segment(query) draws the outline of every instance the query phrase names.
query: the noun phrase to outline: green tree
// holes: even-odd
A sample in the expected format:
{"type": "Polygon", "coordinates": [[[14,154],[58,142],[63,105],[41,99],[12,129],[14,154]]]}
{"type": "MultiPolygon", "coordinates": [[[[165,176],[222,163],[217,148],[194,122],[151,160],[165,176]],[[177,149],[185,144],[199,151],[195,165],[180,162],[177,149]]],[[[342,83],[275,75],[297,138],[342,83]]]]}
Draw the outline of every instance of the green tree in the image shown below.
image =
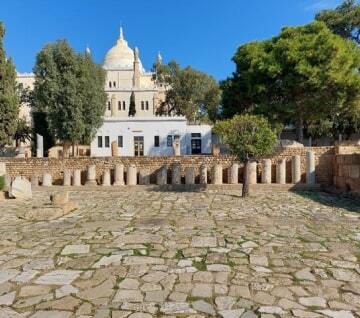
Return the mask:
{"type": "Polygon", "coordinates": [[[244,198],[249,195],[249,186],[247,174],[247,167],[249,160],[255,160],[260,157],[268,155],[272,153],[277,142],[277,132],[272,128],[267,119],[262,117],[248,114],[243,115],[237,115],[230,119],[217,122],[214,127],[214,132],[218,134],[223,142],[229,149],[230,153],[234,155],[240,161],[245,163],[242,194],[244,198]]]}
{"type": "Polygon", "coordinates": [[[16,142],[16,147],[20,146],[20,143],[24,143],[27,141],[31,141],[32,131],[32,130],[28,125],[26,122],[26,120],[21,118],[18,118],[16,122],[16,130],[13,137],[16,142]]]}
{"type": "Polygon", "coordinates": [[[171,114],[184,115],[190,122],[205,121],[215,121],[218,115],[218,111],[220,102],[220,90],[217,81],[212,77],[202,72],[195,70],[188,66],[183,69],[173,60],[167,64],[159,64],[155,65],[156,79],[158,83],[165,86],[166,94],[165,100],[158,110],[158,114],[171,114]]]}
{"type": "Polygon", "coordinates": [[[128,115],[130,116],[134,116],[136,115],[136,111],[135,96],[134,92],[132,92],[130,96],[129,110],[128,115]]]}
{"type": "Polygon", "coordinates": [[[1,21],[0,23],[0,148],[2,148],[11,141],[12,137],[16,131],[16,122],[18,117],[19,111],[19,98],[17,93],[16,74],[15,68],[11,59],[7,58],[3,44],[3,39],[5,34],[5,30],[1,21]]]}
{"type": "Polygon", "coordinates": [[[324,22],[331,31],[340,36],[344,38],[350,39],[354,41],[358,44],[360,44],[360,5],[354,0],[345,0],[343,3],[333,10],[324,10],[319,12],[316,16],[316,20],[324,22]]]}
{"type": "Polygon", "coordinates": [[[89,142],[94,136],[97,129],[101,126],[106,104],[106,93],[104,92],[105,74],[101,67],[93,62],[90,56],[75,53],[65,40],[60,40],[53,44],[49,44],[44,47],[37,56],[36,63],[34,70],[35,76],[35,80],[32,103],[35,112],[45,112],[50,134],[54,140],[61,140],[63,143],[65,156],[67,156],[70,145],[74,145],[84,142],[89,142]]]}
{"type": "Polygon", "coordinates": [[[349,117],[359,111],[360,85],[360,75],[358,71],[360,64],[360,52],[358,47],[350,41],[345,40],[334,34],[321,22],[315,22],[304,26],[284,28],[279,36],[266,41],[249,43],[239,47],[233,59],[236,64],[236,70],[232,77],[221,83],[223,91],[223,102],[224,116],[228,117],[239,113],[250,112],[267,116],[272,123],[292,124],[296,125],[298,141],[302,142],[304,126],[310,123],[323,120],[328,118],[335,123],[339,114],[349,117]]]}

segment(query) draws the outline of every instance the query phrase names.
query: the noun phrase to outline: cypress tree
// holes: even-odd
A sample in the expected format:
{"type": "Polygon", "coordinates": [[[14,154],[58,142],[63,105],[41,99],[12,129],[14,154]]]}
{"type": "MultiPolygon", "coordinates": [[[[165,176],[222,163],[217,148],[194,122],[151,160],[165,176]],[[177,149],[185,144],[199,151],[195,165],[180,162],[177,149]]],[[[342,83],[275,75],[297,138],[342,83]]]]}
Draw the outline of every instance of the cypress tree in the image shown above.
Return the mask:
{"type": "Polygon", "coordinates": [[[5,34],[5,30],[1,21],[0,24],[0,148],[3,148],[7,144],[11,143],[11,137],[15,134],[17,126],[16,124],[19,112],[19,98],[17,94],[16,87],[17,87],[16,80],[16,73],[15,68],[11,59],[7,59],[5,51],[3,44],[3,39],[5,34]]]}
{"type": "Polygon", "coordinates": [[[135,97],[134,91],[133,93],[132,91],[130,98],[129,112],[129,116],[135,116],[136,112],[135,97]]]}

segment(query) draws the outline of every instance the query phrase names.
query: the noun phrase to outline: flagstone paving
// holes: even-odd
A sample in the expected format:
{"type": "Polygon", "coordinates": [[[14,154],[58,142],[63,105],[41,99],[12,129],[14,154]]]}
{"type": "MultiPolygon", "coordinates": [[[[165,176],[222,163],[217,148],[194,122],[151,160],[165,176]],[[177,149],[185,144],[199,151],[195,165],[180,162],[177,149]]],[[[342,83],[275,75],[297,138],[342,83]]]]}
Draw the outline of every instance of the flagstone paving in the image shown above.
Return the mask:
{"type": "MultiPolygon", "coordinates": [[[[8,199],[0,204],[0,318],[17,318],[22,317],[45,318],[91,317],[98,318],[194,317],[255,318],[293,317],[312,318],[322,317],[339,318],[360,317],[360,204],[352,200],[323,193],[274,191],[257,193],[255,197],[241,199],[239,191],[227,190],[196,192],[169,192],[147,191],[142,188],[137,191],[108,191],[101,189],[91,191],[75,191],[70,193],[70,198],[79,204],[79,209],[63,218],[47,222],[31,222],[17,218],[16,213],[33,204],[8,199]]],[[[33,201],[38,205],[49,201],[49,190],[35,191],[33,201]]]]}

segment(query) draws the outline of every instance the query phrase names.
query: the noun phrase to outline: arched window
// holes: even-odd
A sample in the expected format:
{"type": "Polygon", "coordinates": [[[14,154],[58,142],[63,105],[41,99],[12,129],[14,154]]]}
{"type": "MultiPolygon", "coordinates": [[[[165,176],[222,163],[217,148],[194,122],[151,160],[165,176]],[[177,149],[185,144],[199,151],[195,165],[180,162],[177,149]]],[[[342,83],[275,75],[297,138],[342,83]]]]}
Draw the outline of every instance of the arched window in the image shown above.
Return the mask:
{"type": "Polygon", "coordinates": [[[144,110],[144,101],[141,101],[141,110],[144,110]]]}
{"type": "Polygon", "coordinates": [[[146,101],[146,110],[149,110],[149,103],[150,102],[146,101]]]}
{"type": "Polygon", "coordinates": [[[112,88],[112,84],[110,80],[109,83],[109,88],[112,88]]]}
{"type": "Polygon", "coordinates": [[[112,102],[108,101],[108,110],[111,110],[111,103],[112,102]]]}
{"type": "Polygon", "coordinates": [[[116,86],[116,82],[114,80],[113,85],[114,89],[116,86]]]}
{"type": "Polygon", "coordinates": [[[123,102],[123,110],[127,109],[126,108],[126,105],[124,100],[123,102]]]}
{"type": "Polygon", "coordinates": [[[121,110],[121,101],[118,101],[118,110],[121,110]]]}

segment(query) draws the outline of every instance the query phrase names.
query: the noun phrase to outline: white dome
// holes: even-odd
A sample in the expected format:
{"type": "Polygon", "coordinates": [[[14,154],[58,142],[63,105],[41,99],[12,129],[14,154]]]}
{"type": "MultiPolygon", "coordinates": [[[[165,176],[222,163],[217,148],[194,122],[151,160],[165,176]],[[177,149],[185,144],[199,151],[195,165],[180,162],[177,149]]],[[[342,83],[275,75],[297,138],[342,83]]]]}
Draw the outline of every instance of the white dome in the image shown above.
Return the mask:
{"type": "Polygon", "coordinates": [[[120,36],[115,46],[112,47],[107,53],[104,60],[103,67],[106,69],[133,69],[134,59],[134,54],[133,50],[129,47],[127,42],[124,38],[122,28],[120,30],[120,36]]]}

